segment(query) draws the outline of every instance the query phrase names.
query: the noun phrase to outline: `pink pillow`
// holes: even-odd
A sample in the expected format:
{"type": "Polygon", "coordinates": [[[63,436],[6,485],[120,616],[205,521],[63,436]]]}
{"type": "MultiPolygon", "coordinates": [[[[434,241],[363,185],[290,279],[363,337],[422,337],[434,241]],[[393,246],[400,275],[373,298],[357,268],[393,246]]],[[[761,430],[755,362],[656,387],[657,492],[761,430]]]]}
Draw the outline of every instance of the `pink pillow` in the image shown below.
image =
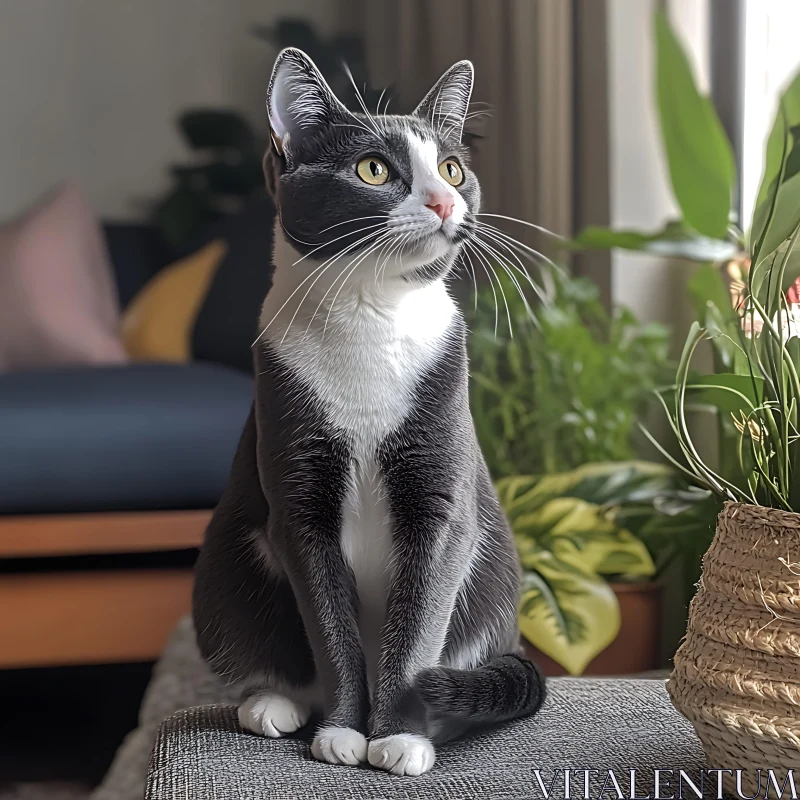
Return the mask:
{"type": "Polygon", "coordinates": [[[19,219],[0,226],[0,370],[85,364],[116,364],[129,360],[118,335],[119,311],[115,285],[101,231],[86,200],[75,186],[65,185],[19,219]]]}

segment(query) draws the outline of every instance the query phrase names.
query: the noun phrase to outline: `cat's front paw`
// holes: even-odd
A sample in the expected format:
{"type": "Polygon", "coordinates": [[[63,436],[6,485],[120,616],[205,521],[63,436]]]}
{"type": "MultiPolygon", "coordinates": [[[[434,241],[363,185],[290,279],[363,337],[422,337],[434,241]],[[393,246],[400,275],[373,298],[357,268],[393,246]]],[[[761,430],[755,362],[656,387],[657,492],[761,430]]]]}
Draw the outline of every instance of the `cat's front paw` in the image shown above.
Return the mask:
{"type": "Polygon", "coordinates": [[[332,726],[324,726],[318,730],[312,743],[311,750],[315,759],[336,765],[344,765],[355,766],[367,761],[367,741],[363,734],[351,728],[332,726]]]}
{"type": "Polygon", "coordinates": [[[423,736],[412,734],[398,734],[370,741],[368,751],[368,761],[374,767],[385,770],[397,775],[418,776],[430,770],[435,763],[435,752],[433,746],[429,740],[423,736]]]}
{"type": "Polygon", "coordinates": [[[279,738],[295,732],[307,722],[310,716],[310,708],[287,697],[273,692],[263,692],[250,697],[239,706],[238,713],[238,719],[243,728],[252,732],[272,738],[279,738]]]}

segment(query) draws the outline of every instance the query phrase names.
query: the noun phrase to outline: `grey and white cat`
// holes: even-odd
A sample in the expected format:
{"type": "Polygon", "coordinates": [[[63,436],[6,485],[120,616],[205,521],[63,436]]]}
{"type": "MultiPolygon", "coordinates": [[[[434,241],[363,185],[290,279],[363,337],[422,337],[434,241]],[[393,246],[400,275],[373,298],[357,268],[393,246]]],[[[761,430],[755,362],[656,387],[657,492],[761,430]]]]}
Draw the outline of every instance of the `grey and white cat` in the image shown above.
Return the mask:
{"type": "Polygon", "coordinates": [[[463,60],[447,71],[410,116],[352,114],[337,100],[308,56],[289,48],[277,57],[267,99],[274,145],[265,159],[267,182],[280,214],[275,236],[273,285],[265,301],[255,353],[256,393],[227,487],[211,522],[197,568],[194,614],[201,651],[218,673],[246,687],[238,718],[245,729],[274,738],[295,732],[317,711],[324,718],[311,744],[315,759],[349,766],[364,762],[396,774],[419,775],[433,767],[434,745],[479,726],[533,714],[543,702],[544,684],[533,663],[520,657],[516,609],[519,575],[514,546],[475,436],[469,409],[465,324],[444,283],[476,223],[481,193],[461,137],[473,82],[472,64],[463,60]]]}

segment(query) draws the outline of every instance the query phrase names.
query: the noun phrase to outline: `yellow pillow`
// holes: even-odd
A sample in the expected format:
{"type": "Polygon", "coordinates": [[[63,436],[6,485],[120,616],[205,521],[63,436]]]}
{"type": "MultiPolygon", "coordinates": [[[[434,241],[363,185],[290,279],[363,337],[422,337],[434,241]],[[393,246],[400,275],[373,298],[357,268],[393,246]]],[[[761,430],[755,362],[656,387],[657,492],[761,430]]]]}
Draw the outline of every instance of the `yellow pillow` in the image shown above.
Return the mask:
{"type": "Polygon", "coordinates": [[[188,362],[191,358],[191,341],[195,323],[217,269],[227,250],[227,244],[222,240],[214,240],[193,254],[165,267],[136,294],[123,315],[121,332],[124,345],[132,359],[142,361],[188,362]]]}

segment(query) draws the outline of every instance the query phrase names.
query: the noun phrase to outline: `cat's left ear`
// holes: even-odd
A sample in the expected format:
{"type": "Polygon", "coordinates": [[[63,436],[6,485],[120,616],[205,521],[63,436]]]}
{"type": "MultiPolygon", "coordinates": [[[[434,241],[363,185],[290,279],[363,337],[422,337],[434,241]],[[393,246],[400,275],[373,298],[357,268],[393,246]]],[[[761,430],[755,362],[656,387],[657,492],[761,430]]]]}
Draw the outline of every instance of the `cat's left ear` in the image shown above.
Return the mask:
{"type": "Polygon", "coordinates": [[[296,48],[285,48],[277,57],[271,78],[267,95],[267,106],[274,146],[280,156],[291,141],[297,141],[319,126],[329,125],[350,115],[343,104],[338,100],[313,62],[304,52],[296,48]]]}
{"type": "Polygon", "coordinates": [[[474,81],[474,67],[468,59],[455,64],[446,71],[421,102],[414,113],[428,120],[434,128],[447,136],[452,135],[461,140],[464,124],[467,114],[474,81]]]}

